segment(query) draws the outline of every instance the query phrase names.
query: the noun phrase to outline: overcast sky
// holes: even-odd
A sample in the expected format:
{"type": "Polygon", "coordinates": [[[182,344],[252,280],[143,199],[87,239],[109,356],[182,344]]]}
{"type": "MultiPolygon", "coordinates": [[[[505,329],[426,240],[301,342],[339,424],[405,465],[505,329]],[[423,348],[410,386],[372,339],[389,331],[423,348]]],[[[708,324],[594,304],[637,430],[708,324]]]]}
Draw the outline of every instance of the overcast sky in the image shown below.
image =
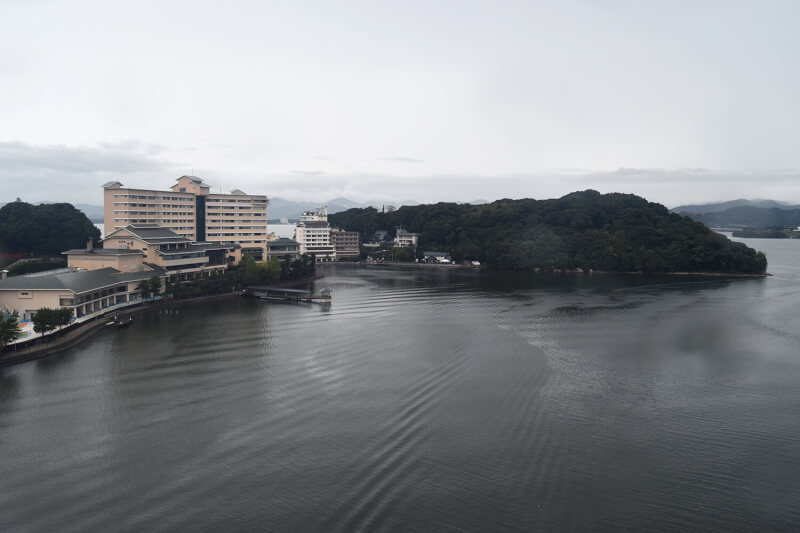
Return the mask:
{"type": "Polygon", "coordinates": [[[0,200],[49,200],[102,204],[101,185],[112,178],[133,187],[167,188],[179,175],[193,173],[217,187],[295,199],[322,200],[333,198],[434,201],[559,196],[578,189],[631,192],[668,205],[745,197],[800,201],[800,1],[499,1],[205,1],[94,1],[0,0],[0,200]]]}

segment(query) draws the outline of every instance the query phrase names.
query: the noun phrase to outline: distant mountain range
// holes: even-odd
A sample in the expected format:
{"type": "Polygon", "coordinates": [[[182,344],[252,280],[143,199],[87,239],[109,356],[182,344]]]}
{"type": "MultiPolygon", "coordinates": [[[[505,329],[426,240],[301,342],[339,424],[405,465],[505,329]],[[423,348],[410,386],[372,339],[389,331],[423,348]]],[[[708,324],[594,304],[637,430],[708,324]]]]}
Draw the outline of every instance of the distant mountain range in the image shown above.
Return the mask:
{"type": "Polygon", "coordinates": [[[417,202],[410,200],[405,200],[396,203],[375,201],[359,202],[341,197],[332,199],[326,202],[300,201],[294,201],[272,196],[270,199],[268,210],[268,219],[273,220],[281,218],[298,219],[302,212],[325,206],[327,206],[329,214],[337,213],[352,208],[374,207],[380,210],[384,205],[398,207],[402,205],[417,205],[417,202]]]}
{"type": "Polygon", "coordinates": [[[711,227],[722,228],[735,228],[739,227],[760,228],[792,228],[800,226],[800,206],[772,200],[751,200],[741,199],[727,202],[679,206],[672,209],[672,211],[688,216],[711,227]]]}
{"type": "Polygon", "coordinates": [[[673,208],[672,211],[686,214],[693,213],[714,213],[724,211],[736,207],[748,206],[761,208],[792,209],[800,209],[800,205],[793,205],[783,202],[773,200],[757,199],[753,200],[745,199],[738,199],[730,201],[701,204],[684,205],[673,208]]]}

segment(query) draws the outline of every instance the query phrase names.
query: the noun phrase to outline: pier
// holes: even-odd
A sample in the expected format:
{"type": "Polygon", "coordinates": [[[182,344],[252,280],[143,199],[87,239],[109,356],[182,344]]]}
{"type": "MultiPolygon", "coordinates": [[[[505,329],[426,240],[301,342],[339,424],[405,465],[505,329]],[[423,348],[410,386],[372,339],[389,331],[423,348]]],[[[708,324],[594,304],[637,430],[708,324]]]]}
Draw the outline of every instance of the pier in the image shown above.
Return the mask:
{"type": "Polygon", "coordinates": [[[245,292],[246,295],[267,300],[296,303],[301,302],[308,303],[331,304],[331,294],[329,289],[323,289],[313,294],[311,290],[264,286],[248,286],[245,292]]]}

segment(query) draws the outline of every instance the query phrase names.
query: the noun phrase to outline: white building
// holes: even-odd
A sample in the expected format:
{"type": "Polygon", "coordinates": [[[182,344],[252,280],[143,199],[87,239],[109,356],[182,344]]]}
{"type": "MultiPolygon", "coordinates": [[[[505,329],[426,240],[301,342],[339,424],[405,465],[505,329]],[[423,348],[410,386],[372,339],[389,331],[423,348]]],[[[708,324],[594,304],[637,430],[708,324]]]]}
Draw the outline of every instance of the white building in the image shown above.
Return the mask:
{"type": "Polygon", "coordinates": [[[304,212],[301,216],[299,221],[295,229],[295,235],[294,240],[300,243],[300,254],[315,254],[317,262],[326,262],[335,260],[335,249],[331,240],[331,229],[327,219],[327,206],[313,210],[304,212]]]}
{"type": "Polygon", "coordinates": [[[412,247],[416,248],[418,240],[419,234],[415,233],[408,232],[404,227],[396,227],[396,235],[394,239],[394,247],[412,247]]]}

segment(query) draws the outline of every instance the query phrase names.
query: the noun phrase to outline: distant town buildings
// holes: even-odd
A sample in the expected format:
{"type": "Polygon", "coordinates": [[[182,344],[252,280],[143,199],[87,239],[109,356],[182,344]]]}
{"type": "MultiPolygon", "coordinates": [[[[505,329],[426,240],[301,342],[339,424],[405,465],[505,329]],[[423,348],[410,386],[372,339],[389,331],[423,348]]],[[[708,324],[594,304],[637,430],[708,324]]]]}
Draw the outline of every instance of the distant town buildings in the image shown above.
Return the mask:
{"type": "Polygon", "coordinates": [[[335,253],[330,236],[330,226],[327,219],[327,206],[313,210],[307,211],[302,214],[298,223],[295,229],[295,240],[300,243],[300,249],[301,253],[314,254],[317,262],[326,262],[335,260],[335,253]]]}
{"type": "Polygon", "coordinates": [[[327,206],[303,212],[295,229],[295,239],[300,245],[300,253],[314,254],[317,262],[330,262],[342,257],[359,255],[359,233],[346,231],[336,228],[331,228],[327,218],[327,206]]]}
{"type": "Polygon", "coordinates": [[[344,257],[354,257],[359,255],[360,251],[360,233],[356,231],[346,231],[339,228],[331,228],[331,241],[333,245],[337,259],[344,257]]]}
{"type": "Polygon", "coordinates": [[[268,198],[263,195],[249,195],[237,189],[228,194],[211,192],[210,186],[195,176],[181,176],[168,191],[126,188],[118,180],[104,184],[104,229],[109,234],[130,224],[156,224],[192,241],[234,243],[241,246],[242,254],[252,256],[259,262],[267,259],[267,214],[268,198]]]}
{"type": "Polygon", "coordinates": [[[394,247],[416,247],[417,245],[419,234],[415,233],[408,232],[404,227],[396,227],[396,235],[394,239],[394,247]]]}

